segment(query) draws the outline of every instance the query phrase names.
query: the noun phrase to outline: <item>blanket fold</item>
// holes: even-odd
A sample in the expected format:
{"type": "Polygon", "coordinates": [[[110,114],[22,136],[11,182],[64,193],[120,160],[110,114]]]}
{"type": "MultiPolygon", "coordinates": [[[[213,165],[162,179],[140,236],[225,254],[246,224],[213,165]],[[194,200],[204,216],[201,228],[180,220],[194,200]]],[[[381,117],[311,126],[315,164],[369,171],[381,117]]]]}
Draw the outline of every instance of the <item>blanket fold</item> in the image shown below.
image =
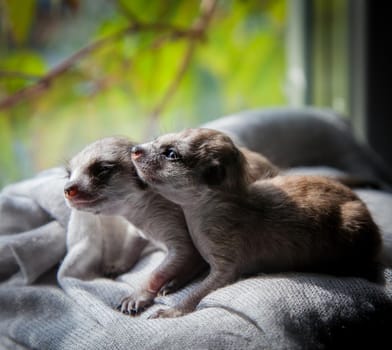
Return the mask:
{"type": "Polygon", "coordinates": [[[58,222],[52,221],[36,229],[31,230],[18,235],[4,236],[0,237],[0,273],[4,276],[10,278],[3,284],[20,285],[25,285],[32,284],[36,279],[49,270],[61,260],[65,253],[65,230],[58,222]],[[10,276],[9,272],[13,273],[10,276]]]}
{"type": "Polygon", "coordinates": [[[14,285],[31,284],[44,273],[48,271],[62,259],[66,251],[66,228],[70,211],[62,197],[62,190],[65,180],[65,169],[55,168],[43,172],[31,179],[9,185],[0,192],[0,283],[14,285]]]}

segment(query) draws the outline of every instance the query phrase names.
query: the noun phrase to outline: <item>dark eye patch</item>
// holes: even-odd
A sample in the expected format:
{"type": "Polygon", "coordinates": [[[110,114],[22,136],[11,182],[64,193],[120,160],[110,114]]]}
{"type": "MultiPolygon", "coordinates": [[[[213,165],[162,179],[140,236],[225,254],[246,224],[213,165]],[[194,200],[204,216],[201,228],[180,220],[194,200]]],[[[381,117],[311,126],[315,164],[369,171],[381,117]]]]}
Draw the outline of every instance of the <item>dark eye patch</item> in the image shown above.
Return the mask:
{"type": "Polygon", "coordinates": [[[98,179],[102,180],[108,178],[118,166],[114,163],[106,162],[96,162],[90,166],[89,171],[91,176],[98,179]]]}

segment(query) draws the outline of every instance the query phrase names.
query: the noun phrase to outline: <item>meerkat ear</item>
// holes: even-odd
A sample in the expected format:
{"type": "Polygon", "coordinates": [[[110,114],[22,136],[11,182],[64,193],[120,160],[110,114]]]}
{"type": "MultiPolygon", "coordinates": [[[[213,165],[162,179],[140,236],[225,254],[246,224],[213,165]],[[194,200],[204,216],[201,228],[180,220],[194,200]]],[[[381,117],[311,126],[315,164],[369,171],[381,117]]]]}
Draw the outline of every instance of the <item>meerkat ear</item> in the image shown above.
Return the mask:
{"type": "Polygon", "coordinates": [[[202,177],[205,183],[212,186],[221,184],[224,180],[226,176],[226,171],[224,166],[217,160],[213,160],[202,172],[202,177]]]}

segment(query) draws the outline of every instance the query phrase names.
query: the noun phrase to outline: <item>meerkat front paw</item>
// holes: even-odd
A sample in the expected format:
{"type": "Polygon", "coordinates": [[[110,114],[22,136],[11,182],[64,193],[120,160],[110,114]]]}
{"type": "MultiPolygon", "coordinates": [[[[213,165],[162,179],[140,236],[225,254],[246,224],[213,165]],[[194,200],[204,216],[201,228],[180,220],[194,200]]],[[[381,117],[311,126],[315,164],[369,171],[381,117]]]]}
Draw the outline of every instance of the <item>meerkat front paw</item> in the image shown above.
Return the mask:
{"type": "Polygon", "coordinates": [[[117,310],[123,313],[123,314],[130,315],[134,316],[140,313],[153,304],[154,299],[156,295],[152,293],[145,290],[141,290],[133,293],[127,297],[123,299],[119,305],[118,304],[117,310]]]}

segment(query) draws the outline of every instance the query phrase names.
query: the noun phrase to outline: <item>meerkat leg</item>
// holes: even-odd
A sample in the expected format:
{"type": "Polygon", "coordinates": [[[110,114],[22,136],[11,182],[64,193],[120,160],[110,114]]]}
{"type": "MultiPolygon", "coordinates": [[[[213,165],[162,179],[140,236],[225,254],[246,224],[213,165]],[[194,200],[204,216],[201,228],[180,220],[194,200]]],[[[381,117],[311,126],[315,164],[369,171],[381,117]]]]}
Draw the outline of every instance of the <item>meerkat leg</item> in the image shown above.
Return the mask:
{"type": "Polygon", "coordinates": [[[209,275],[186,297],[178,304],[175,307],[164,310],[163,308],[159,310],[150,316],[150,318],[170,318],[182,316],[195,310],[196,307],[203,298],[210,293],[215,290],[222,287],[232,283],[236,280],[238,276],[233,272],[215,269],[211,269],[209,275]]]}
{"type": "Polygon", "coordinates": [[[208,265],[202,258],[196,250],[193,255],[188,257],[186,263],[182,265],[182,268],[178,270],[178,272],[174,278],[163,285],[158,294],[163,296],[174,292],[178,290],[197,277],[203,272],[207,270],[208,265]]]}
{"type": "Polygon", "coordinates": [[[206,264],[198,254],[190,257],[182,251],[176,250],[169,250],[169,251],[162,263],[154,270],[145,283],[133,293],[122,300],[117,309],[123,313],[134,315],[139,313],[152,304],[159,292],[166,293],[182,286],[192,278],[206,266],[206,264]]]}
{"type": "Polygon", "coordinates": [[[164,285],[170,281],[174,276],[172,275],[173,269],[173,265],[171,257],[169,253],[165,258],[163,262],[155,269],[144,283],[132,293],[128,296],[123,299],[117,309],[125,314],[135,315],[141,312],[148,307],[152,305],[155,298],[162,287],[164,285]]]}

